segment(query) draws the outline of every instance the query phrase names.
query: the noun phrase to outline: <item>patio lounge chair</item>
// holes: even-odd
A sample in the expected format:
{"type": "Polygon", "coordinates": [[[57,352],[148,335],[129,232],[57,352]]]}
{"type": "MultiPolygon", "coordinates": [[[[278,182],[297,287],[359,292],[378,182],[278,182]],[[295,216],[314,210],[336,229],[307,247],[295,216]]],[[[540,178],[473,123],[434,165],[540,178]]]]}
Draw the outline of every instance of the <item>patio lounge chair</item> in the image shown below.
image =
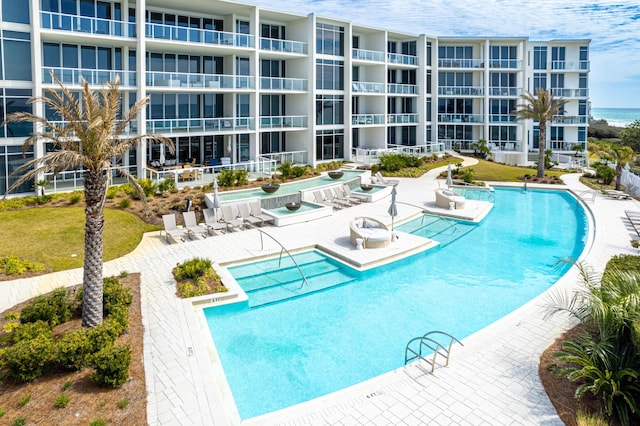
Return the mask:
{"type": "Polygon", "coordinates": [[[239,219],[238,220],[238,215],[234,210],[233,205],[223,205],[220,210],[221,210],[221,222],[227,224],[227,229],[242,229],[244,225],[244,221],[239,219]]]}
{"type": "Polygon", "coordinates": [[[339,198],[334,192],[333,188],[327,188],[324,190],[326,197],[326,199],[335,205],[339,205],[342,207],[349,207],[352,205],[349,201],[339,198]]]}
{"type": "Polygon", "coordinates": [[[378,171],[371,179],[374,183],[384,185],[391,185],[396,186],[399,184],[399,180],[391,179],[384,178],[382,174],[378,171]]]}
{"type": "Polygon", "coordinates": [[[250,207],[248,203],[241,203],[237,205],[239,213],[239,219],[244,221],[246,225],[247,224],[251,226],[262,226],[263,222],[260,218],[252,216],[250,212],[250,207]]]}
{"type": "Polygon", "coordinates": [[[328,205],[326,206],[331,206],[336,209],[341,209],[343,206],[337,203],[333,203],[331,200],[327,199],[325,195],[320,191],[319,190],[317,191],[313,191],[314,199],[315,202],[319,204],[328,205]]]}
{"type": "Polygon", "coordinates": [[[259,199],[249,203],[250,210],[252,216],[258,218],[262,221],[263,225],[266,223],[273,223],[275,219],[274,217],[269,215],[262,212],[261,205],[259,199]]]}
{"type": "Polygon", "coordinates": [[[167,242],[169,242],[169,237],[176,241],[184,241],[185,232],[184,229],[177,227],[175,214],[168,214],[163,216],[164,230],[160,233],[164,232],[167,242]]]}
{"type": "Polygon", "coordinates": [[[210,234],[216,232],[221,232],[226,229],[227,229],[227,225],[223,223],[217,222],[213,208],[208,208],[203,210],[204,217],[205,221],[205,225],[208,229],[210,234]]]}
{"type": "Polygon", "coordinates": [[[603,193],[606,196],[613,199],[623,200],[626,199],[631,199],[631,196],[623,191],[617,190],[604,190],[603,193]]]}
{"type": "Polygon", "coordinates": [[[363,244],[363,248],[375,248],[386,247],[391,243],[392,237],[392,233],[384,223],[376,219],[369,217],[358,217],[351,222],[350,227],[350,242],[358,247],[358,239],[361,239],[363,244]]]}
{"type": "Polygon", "coordinates": [[[345,184],[342,185],[342,190],[344,194],[342,198],[348,201],[352,204],[360,204],[362,201],[362,199],[358,197],[353,193],[352,192],[349,186],[345,184]]]}
{"type": "Polygon", "coordinates": [[[435,193],[436,197],[436,205],[439,207],[449,209],[462,209],[465,207],[466,199],[465,197],[459,195],[453,191],[445,189],[437,189],[435,193]]]}
{"type": "Polygon", "coordinates": [[[197,234],[201,235],[205,239],[208,235],[208,228],[201,224],[197,224],[196,218],[195,216],[195,212],[190,211],[183,213],[183,218],[185,223],[185,227],[190,238],[192,239],[197,234]]]}

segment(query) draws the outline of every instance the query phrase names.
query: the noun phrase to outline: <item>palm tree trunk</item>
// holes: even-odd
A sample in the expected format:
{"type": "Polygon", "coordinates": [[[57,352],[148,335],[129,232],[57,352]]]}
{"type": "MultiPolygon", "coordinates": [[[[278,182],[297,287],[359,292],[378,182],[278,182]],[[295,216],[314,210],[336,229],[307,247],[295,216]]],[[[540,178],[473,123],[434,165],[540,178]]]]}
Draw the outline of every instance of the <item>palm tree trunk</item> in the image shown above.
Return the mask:
{"type": "Polygon", "coordinates": [[[546,121],[542,120],[539,123],[539,142],[538,140],[539,148],[538,156],[537,173],[538,178],[544,177],[545,171],[545,162],[546,140],[546,121]]]}
{"type": "Polygon", "coordinates": [[[104,202],[107,186],[107,177],[104,172],[86,171],[84,175],[85,183],[85,199],[86,203],[85,212],[85,241],[82,313],[82,327],[94,327],[102,323],[103,319],[103,241],[104,219],[103,212],[104,202]]]}

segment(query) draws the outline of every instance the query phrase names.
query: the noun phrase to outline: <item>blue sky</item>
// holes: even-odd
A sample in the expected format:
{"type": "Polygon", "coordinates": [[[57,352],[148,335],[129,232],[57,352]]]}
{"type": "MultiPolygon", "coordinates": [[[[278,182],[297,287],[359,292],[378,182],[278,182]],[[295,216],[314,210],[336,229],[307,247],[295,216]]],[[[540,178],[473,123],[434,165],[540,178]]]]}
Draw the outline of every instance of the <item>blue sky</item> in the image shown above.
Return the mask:
{"type": "Polygon", "coordinates": [[[640,108],[640,1],[578,0],[376,0],[358,1],[354,0],[248,0],[263,8],[304,14],[315,13],[320,16],[351,21],[357,24],[413,34],[423,34],[443,36],[525,36],[533,40],[547,40],[556,38],[591,39],[590,52],[591,69],[590,78],[590,96],[593,107],[617,107],[640,108]]]}

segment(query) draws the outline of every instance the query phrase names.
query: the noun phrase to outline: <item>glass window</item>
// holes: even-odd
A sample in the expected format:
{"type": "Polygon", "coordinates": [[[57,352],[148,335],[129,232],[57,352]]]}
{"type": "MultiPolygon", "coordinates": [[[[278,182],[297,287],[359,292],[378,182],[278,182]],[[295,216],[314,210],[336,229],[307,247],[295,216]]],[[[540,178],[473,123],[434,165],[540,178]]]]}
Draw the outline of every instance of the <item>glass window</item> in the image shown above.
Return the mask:
{"type": "Polygon", "coordinates": [[[2,3],[2,20],[6,22],[13,22],[17,23],[30,24],[30,17],[29,0],[4,0],[2,3]]]}
{"type": "Polygon", "coordinates": [[[41,5],[42,11],[54,12],[58,12],[59,10],[58,0],[41,0],[41,5]]]}
{"type": "Polygon", "coordinates": [[[43,65],[47,67],[60,67],[61,62],[60,61],[60,46],[55,43],[43,43],[43,65]]]}
{"type": "Polygon", "coordinates": [[[10,80],[31,81],[32,77],[31,54],[31,43],[30,41],[24,41],[25,35],[27,40],[29,37],[29,33],[21,33],[10,31],[3,31],[4,41],[3,39],[2,53],[4,57],[4,78],[10,80]],[[8,39],[9,36],[14,39],[8,39]]]}
{"type": "Polygon", "coordinates": [[[70,68],[78,68],[78,47],[74,45],[66,45],[66,44],[62,46],[62,59],[63,67],[70,68]]]}
{"type": "Polygon", "coordinates": [[[249,134],[238,134],[236,142],[236,155],[237,161],[242,162],[249,161],[250,157],[250,139],[249,134]]]}
{"type": "Polygon", "coordinates": [[[547,69],[547,47],[541,46],[534,46],[534,69],[547,69]]]}
{"type": "Polygon", "coordinates": [[[337,26],[328,24],[318,23],[316,27],[316,53],[337,56],[344,56],[344,27],[337,26]]]}

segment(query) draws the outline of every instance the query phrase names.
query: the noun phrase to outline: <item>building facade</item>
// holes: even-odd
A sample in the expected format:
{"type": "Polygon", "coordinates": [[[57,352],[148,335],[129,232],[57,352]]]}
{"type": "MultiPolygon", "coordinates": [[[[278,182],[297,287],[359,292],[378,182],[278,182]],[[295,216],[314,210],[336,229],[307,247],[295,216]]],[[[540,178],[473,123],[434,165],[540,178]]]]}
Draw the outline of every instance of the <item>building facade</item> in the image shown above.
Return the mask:
{"type": "MultiPolygon", "coordinates": [[[[55,87],[52,74],[76,92],[84,79],[95,87],[119,77],[124,109],[148,95],[150,103],[130,132],[155,132],[174,139],[176,154],[169,154],[160,144],[144,143],[129,152],[121,164],[138,176],[149,176],[152,163],[195,163],[214,167],[222,161],[257,171],[261,164],[287,161],[312,165],[335,160],[374,161],[382,151],[391,149],[419,155],[451,149],[470,150],[472,144],[484,138],[498,161],[523,164],[537,147],[536,123],[516,121],[512,113],[523,91],[542,87],[567,100],[564,120],[551,123],[547,146],[557,152],[573,153],[576,143],[586,147],[588,112],[589,40],[531,41],[527,38],[463,38],[405,34],[317,16],[274,11],[247,4],[205,0],[182,2],[163,0],[0,0],[1,51],[0,90],[3,118],[15,111],[29,111],[56,119],[39,104],[27,104],[27,100],[55,87]]],[[[26,161],[56,148],[44,140],[22,155],[22,143],[33,129],[31,125],[10,123],[0,129],[0,195],[16,180],[12,172],[26,161]]],[[[64,181],[81,186],[82,171],[68,171],[52,180],[56,189],[65,189],[64,181]]],[[[33,184],[25,184],[13,193],[33,193],[33,184]]]]}

